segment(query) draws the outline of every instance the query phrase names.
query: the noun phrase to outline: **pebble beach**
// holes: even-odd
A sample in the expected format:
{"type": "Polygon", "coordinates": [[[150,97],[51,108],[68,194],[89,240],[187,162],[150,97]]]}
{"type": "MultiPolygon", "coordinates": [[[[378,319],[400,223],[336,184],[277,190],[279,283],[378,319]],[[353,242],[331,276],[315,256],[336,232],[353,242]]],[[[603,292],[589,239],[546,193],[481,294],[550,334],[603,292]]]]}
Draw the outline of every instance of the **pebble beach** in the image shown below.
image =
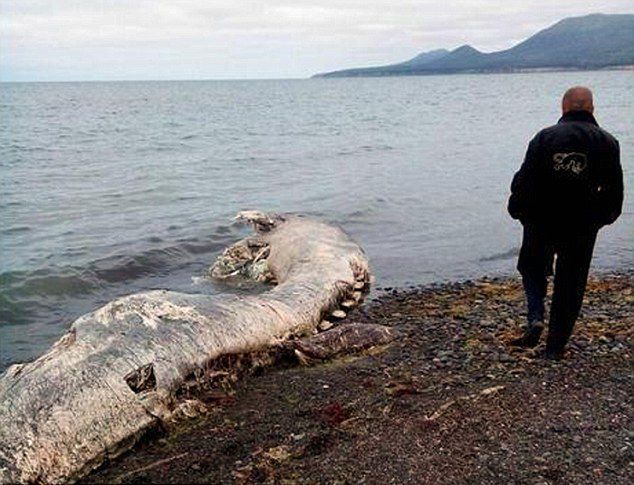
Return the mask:
{"type": "Polygon", "coordinates": [[[156,432],[125,455],[110,462],[84,479],[84,483],[415,483],[586,483],[625,484],[634,482],[633,385],[634,316],[633,272],[592,274],[581,315],[563,361],[543,360],[534,351],[511,348],[507,342],[518,334],[525,312],[521,282],[515,278],[492,278],[403,289],[376,288],[373,299],[347,316],[346,321],[383,324],[394,329],[398,336],[393,343],[310,366],[302,366],[290,361],[259,369],[234,382],[188,394],[191,411],[182,420],[156,432]]]}

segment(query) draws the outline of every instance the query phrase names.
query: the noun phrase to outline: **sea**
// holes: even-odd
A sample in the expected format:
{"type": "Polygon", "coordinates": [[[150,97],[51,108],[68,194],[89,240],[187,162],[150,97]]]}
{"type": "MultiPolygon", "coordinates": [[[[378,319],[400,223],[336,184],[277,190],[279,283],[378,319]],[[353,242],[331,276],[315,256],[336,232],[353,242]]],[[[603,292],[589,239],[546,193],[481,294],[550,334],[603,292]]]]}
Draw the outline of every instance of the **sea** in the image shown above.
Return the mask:
{"type": "Polygon", "coordinates": [[[594,89],[597,121],[620,140],[627,196],[622,218],[601,231],[593,262],[594,271],[613,271],[634,267],[634,203],[627,193],[634,184],[634,74],[629,70],[374,78],[232,81],[0,83],[0,371],[12,363],[32,361],[60,337],[75,319],[117,297],[157,287],[196,294],[228,291],[205,278],[206,271],[224,247],[250,233],[231,221],[236,212],[247,209],[312,215],[340,225],[367,251],[379,287],[399,287],[514,274],[522,227],[505,213],[511,178],[522,162],[527,144],[537,130],[558,121],[561,95],[570,85],[587,85],[594,89]]]}

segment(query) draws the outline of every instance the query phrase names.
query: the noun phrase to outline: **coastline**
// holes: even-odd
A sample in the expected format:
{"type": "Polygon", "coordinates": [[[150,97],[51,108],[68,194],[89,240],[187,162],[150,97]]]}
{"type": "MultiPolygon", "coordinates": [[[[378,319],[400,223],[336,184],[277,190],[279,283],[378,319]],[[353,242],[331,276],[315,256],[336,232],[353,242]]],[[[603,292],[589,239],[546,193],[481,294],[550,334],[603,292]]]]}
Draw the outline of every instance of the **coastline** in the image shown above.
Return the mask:
{"type": "Polygon", "coordinates": [[[582,312],[563,362],[549,362],[506,346],[524,315],[523,295],[518,278],[482,278],[477,280],[382,291],[366,305],[350,313],[346,321],[383,324],[395,329],[399,336],[393,344],[307,367],[287,363],[265,369],[232,384],[190,395],[191,401],[199,404],[191,417],[85,478],[84,483],[385,483],[389,482],[476,483],[540,482],[557,483],[631,483],[633,409],[629,397],[634,384],[632,357],[634,350],[634,272],[592,273],[582,312]]]}
{"type": "MultiPolygon", "coordinates": [[[[319,73],[311,76],[309,79],[325,79],[358,78],[395,77],[430,76],[470,74],[501,74],[534,73],[571,72],[606,71],[634,71],[634,65],[628,64],[621,65],[597,66],[581,67],[583,66],[551,66],[537,67],[515,68],[511,67],[494,69],[461,69],[445,70],[391,71],[387,70],[382,72],[370,73],[348,74],[326,73],[319,73]]],[[[371,67],[358,69],[374,69],[371,67]]]]}

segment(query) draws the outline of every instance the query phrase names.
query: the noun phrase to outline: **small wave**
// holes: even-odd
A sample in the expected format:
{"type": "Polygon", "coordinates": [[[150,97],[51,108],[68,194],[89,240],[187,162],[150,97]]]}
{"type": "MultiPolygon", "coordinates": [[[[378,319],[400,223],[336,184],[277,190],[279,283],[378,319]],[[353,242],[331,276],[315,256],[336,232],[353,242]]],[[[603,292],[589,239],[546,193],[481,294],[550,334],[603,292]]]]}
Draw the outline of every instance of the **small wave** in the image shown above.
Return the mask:
{"type": "MultiPolygon", "coordinates": [[[[230,238],[217,234],[208,237],[204,240],[194,239],[161,248],[150,249],[134,255],[115,255],[93,261],[84,266],[52,266],[30,271],[17,270],[0,273],[0,294],[17,301],[30,296],[70,296],[90,293],[103,286],[117,284],[147,276],[160,275],[191,261],[203,254],[210,254],[220,250],[228,244],[230,238]]],[[[150,240],[160,242],[160,238],[154,238],[150,240]]]]}
{"type": "Polygon", "coordinates": [[[20,201],[6,201],[8,202],[4,202],[0,203],[0,208],[14,207],[18,207],[24,205],[24,203],[20,201]]]}
{"type": "Polygon", "coordinates": [[[5,294],[0,293],[0,324],[22,325],[27,324],[32,320],[38,306],[38,302],[33,299],[22,299],[18,301],[5,294]]]}
{"type": "Polygon", "coordinates": [[[161,144],[163,145],[158,145],[153,148],[154,151],[159,152],[169,152],[177,150],[179,147],[169,144],[161,144]]]}
{"type": "Polygon", "coordinates": [[[381,145],[364,145],[359,148],[362,150],[371,152],[374,151],[387,151],[392,150],[395,148],[390,145],[383,144],[381,145]]]}
{"type": "Polygon", "coordinates": [[[356,153],[356,150],[350,149],[342,149],[338,151],[337,151],[336,155],[341,156],[346,156],[351,155],[356,153]]]}
{"type": "Polygon", "coordinates": [[[15,227],[10,227],[2,230],[1,233],[5,235],[17,234],[32,231],[31,227],[27,226],[13,226],[15,227]]]}
{"type": "Polygon", "coordinates": [[[520,247],[515,247],[503,252],[480,258],[479,261],[482,262],[487,262],[511,259],[518,256],[520,251],[520,247]]]}
{"type": "Polygon", "coordinates": [[[209,253],[223,248],[227,245],[216,243],[198,243],[200,244],[192,243],[184,243],[183,248],[190,254],[195,255],[209,253]]]}
{"type": "Polygon", "coordinates": [[[258,161],[258,158],[253,156],[248,156],[246,157],[234,157],[228,160],[231,163],[237,163],[254,162],[258,161]]]}
{"type": "Polygon", "coordinates": [[[221,249],[225,244],[214,242],[200,242],[194,239],[194,242],[182,243],[157,249],[150,249],[135,255],[118,255],[102,259],[89,264],[86,272],[100,283],[114,284],[137,279],[142,277],[166,274],[173,268],[177,267],[190,260],[192,256],[196,256],[221,249]]]}
{"type": "MultiPolygon", "coordinates": [[[[191,270],[193,276],[211,263],[215,252],[219,252],[239,235],[239,230],[233,225],[218,225],[211,234],[168,242],[155,235],[149,235],[138,243],[147,246],[140,251],[130,254],[117,254],[88,261],[79,265],[55,265],[60,254],[52,254],[40,268],[31,270],[15,270],[0,272],[0,327],[18,325],[58,325],[67,318],[73,318],[115,296],[154,287],[158,278],[169,286],[170,276],[191,270]]],[[[64,251],[64,258],[90,255],[90,247],[78,246],[64,251]]]]}
{"type": "Polygon", "coordinates": [[[92,281],[85,279],[76,268],[50,268],[33,271],[11,271],[0,274],[0,294],[9,300],[17,302],[32,296],[55,296],[88,293],[95,287],[92,281]]]}
{"type": "Polygon", "coordinates": [[[340,223],[344,226],[351,224],[363,223],[367,221],[375,211],[370,207],[358,210],[357,210],[344,214],[341,218],[340,223]]]}

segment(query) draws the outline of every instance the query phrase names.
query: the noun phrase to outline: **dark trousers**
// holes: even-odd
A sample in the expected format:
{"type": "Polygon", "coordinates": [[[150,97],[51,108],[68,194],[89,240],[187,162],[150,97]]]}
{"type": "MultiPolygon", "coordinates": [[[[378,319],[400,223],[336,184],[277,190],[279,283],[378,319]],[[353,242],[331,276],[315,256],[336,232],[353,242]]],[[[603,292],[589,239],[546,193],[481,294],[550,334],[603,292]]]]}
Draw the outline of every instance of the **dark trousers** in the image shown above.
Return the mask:
{"type": "Polygon", "coordinates": [[[553,261],[556,255],[554,286],[550,314],[547,347],[552,350],[562,350],[570,336],[581,309],[592,255],[597,233],[597,229],[563,229],[551,230],[527,223],[524,227],[524,236],[517,269],[521,272],[527,301],[529,322],[533,320],[542,320],[544,316],[544,298],[546,294],[547,278],[552,273],[553,261]]]}
{"type": "Polygon", "coordinates": [[[547,290],[547,278],[545,274],[537,275],[533,273],[530,273],[523,275],[522,280],[527,303],[527,318],[529,325],[538,322],[543,322],[544,320],[545,309],[544,300],[547,290]]]}

